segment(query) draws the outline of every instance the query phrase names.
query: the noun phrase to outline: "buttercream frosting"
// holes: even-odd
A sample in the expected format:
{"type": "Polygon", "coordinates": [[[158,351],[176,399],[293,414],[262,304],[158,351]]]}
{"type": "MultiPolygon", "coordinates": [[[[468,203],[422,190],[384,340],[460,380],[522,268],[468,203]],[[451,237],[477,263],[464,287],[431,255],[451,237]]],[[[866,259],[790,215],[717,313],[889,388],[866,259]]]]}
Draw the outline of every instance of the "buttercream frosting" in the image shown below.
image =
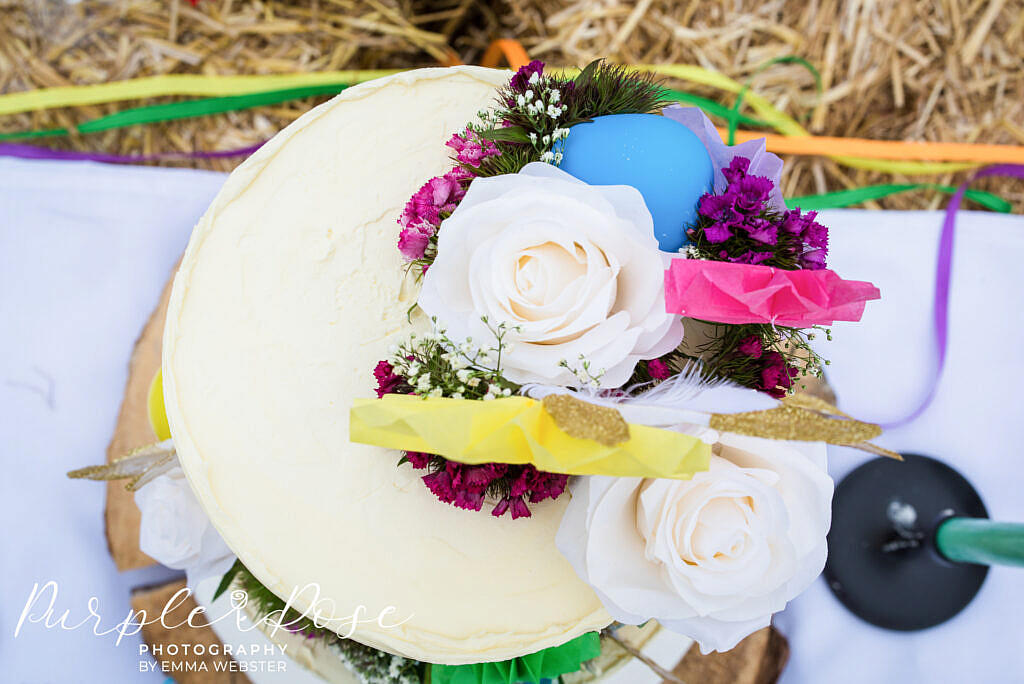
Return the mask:
{"type": "MultiPolygon", "coordinates": [[[[282,597],[313,582],[319,586],[322,617],[343,619],[365,609],[352,638],[393,653],[430,662],[453,664],[503,660],[560,644],[612,621],[591,589],[580,580],[553,543],[568,497],[532,506],[533,518],[514,520],[454,508],[439,501],[418,481],[423,472],[397,466],[398,452],[348,442],[348,417],[353,398],[373,396],[373,367],[420,320],[407,316],[416,294],[395,246],[403,202],[426,180],[451,168],[444,142],[490,103],[509,73],[475,67],[409,71],[354,87],[296,120],[234,172],[195,229],[174,284],[166,322],[163,357],[164,394],[170,428],[184,470],[202,506],[231,549],[261,582],[282,597]],[[372,621],[390,606],[384,625],[372,621]]],[[[300,611],[310,606],[310,593],[295,601],[300,611]]]]}

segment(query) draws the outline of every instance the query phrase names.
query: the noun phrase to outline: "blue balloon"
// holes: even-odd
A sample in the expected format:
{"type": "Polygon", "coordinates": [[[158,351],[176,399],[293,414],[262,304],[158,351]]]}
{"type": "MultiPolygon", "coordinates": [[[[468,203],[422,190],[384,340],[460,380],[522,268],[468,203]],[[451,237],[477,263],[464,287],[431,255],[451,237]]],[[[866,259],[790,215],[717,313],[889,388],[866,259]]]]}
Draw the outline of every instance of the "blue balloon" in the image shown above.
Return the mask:
{"type": "Polygon", "coordinates": [[[688,242],[685,231],[696,221],[698,198],[713,189],[714,170],[709,154],[700,139],[685,126],[677,121],[655,114],[621,114],[596,117],[593,121],[574,125],[561,148],[563,159],[559,168],[591,185],[630,185],[640,191],[653,218],[655,235],[662,251],[675,252],[688,242]]]}

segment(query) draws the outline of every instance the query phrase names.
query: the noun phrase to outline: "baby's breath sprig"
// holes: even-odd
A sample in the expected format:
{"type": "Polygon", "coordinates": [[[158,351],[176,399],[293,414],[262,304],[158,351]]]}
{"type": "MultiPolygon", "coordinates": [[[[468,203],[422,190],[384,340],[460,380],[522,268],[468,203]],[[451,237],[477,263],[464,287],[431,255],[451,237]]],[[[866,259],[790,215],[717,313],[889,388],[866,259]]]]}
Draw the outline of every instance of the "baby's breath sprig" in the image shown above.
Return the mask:
{"type": "Polygon", "coordinates": [[[605,369],[593,369],[590,361],[581,353],[577,360],[581,363],[578,367],[571,365],[566,359],[562,359],[558,365],[570,371],[576,378],[581,387],[586,387],[599,388],[601,379],[605,373],[605,369]]]}
{"type": "Polygon", "coordinates": [[[529,77],[528,84],[524,92],[510,94],[506,101],[506,107],[500,110],[484,110],[478,113],[478,121],[468,125],[471,131],[484,138],[496,141],[529,144],[529,151],[522,150],[520,156],[525,153],[524,161],[537,160],[557,166],[561,163],[563,156],[558,143],[568,137],[569,130],[564,121],[566,109],[557,82],[536,72],[529,77]],[[505,122],[515,121],[515,126],[508,126],[505,122]]]}
{"type": "Polygon", "coordinates": [[[501,373],[501,356],[511,350],[512,343],[507,336],[518,329],[504,322],[492,324],[486,316],[481,318],[494,337],[494,343],[479,347],[471,337],[459,342],[449,337],[445,328],[439,325],[436,316],[432,318],[434,330],[420,335],[412,334],[409,341],[392,348],[389,361],[397,375],[402,376],[415,394],[421,396],[458,398],[486,400],[510,396],[519,390],[519,385],[506,380],[501,373]]]}

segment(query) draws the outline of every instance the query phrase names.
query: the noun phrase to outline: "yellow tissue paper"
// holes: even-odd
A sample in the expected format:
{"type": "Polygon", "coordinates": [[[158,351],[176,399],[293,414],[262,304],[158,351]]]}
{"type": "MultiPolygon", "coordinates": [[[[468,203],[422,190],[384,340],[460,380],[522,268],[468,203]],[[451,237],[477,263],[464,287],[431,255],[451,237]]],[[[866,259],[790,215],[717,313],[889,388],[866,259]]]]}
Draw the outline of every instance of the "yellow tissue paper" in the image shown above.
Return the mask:
{"type": "Polygon", "coordinates": [[[147,409],[149,421],[154,433],[159,441],[170,439],[171,435],[165,409],[163,394],[162,373],[159,369],[150,383],[147,395],[147,409]]]}
{"type": "Polygon", "coordinates": [[[457,462],[469,464],[493,463],[532,464],[541,471],[574,475],[689,479],[694,473],[708,469],[711,447],[694,436],[636,424],[629,424],[630,439],[616,446],[606,446],[593,440],[573,437],[562,431],[540,401],[524,397],[510,397],[487,401],[444,398],[425,398],[407,395],[386,395],[380,399],[356,399],[350,413],[350,440],[355,442],[400,450],[436,454],[457,462]]]}

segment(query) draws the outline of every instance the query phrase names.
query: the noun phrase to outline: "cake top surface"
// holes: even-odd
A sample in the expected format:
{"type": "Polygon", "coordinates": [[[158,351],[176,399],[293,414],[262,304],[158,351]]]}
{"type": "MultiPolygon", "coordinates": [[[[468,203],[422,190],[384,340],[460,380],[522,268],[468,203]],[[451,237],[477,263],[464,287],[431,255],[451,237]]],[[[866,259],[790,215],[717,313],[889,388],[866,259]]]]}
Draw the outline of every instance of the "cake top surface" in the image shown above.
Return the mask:
{"type": "Polygon", "coordinates": [[[396,468],[399,452],[349,443],[348,412],[354,398],[374,396],[371,370],[390,345],[423,321],[408,313],[417,295],[395,246],[397,218],[407,197],[426,179],[450,167],[444,142],[492,100],[508,72],[472,67],[410,71],[351,88],[300,118],[234,171],[194,232],[174,284],[164,336],[163,377],[169,422],[182,467],[217,530],[250,571],[283,599],[300,590],[293,603],[298,609],[314,608],[343,634],[357,615],[353,638],[374,647],[425,661],[453,664],[503,660],[559,644],[612,621],[597,598],[558,551],[554,540],[568,497],[535,505],[531,519],[514,521],[457,509],[435,500],[412,468],[396,468]]]}

